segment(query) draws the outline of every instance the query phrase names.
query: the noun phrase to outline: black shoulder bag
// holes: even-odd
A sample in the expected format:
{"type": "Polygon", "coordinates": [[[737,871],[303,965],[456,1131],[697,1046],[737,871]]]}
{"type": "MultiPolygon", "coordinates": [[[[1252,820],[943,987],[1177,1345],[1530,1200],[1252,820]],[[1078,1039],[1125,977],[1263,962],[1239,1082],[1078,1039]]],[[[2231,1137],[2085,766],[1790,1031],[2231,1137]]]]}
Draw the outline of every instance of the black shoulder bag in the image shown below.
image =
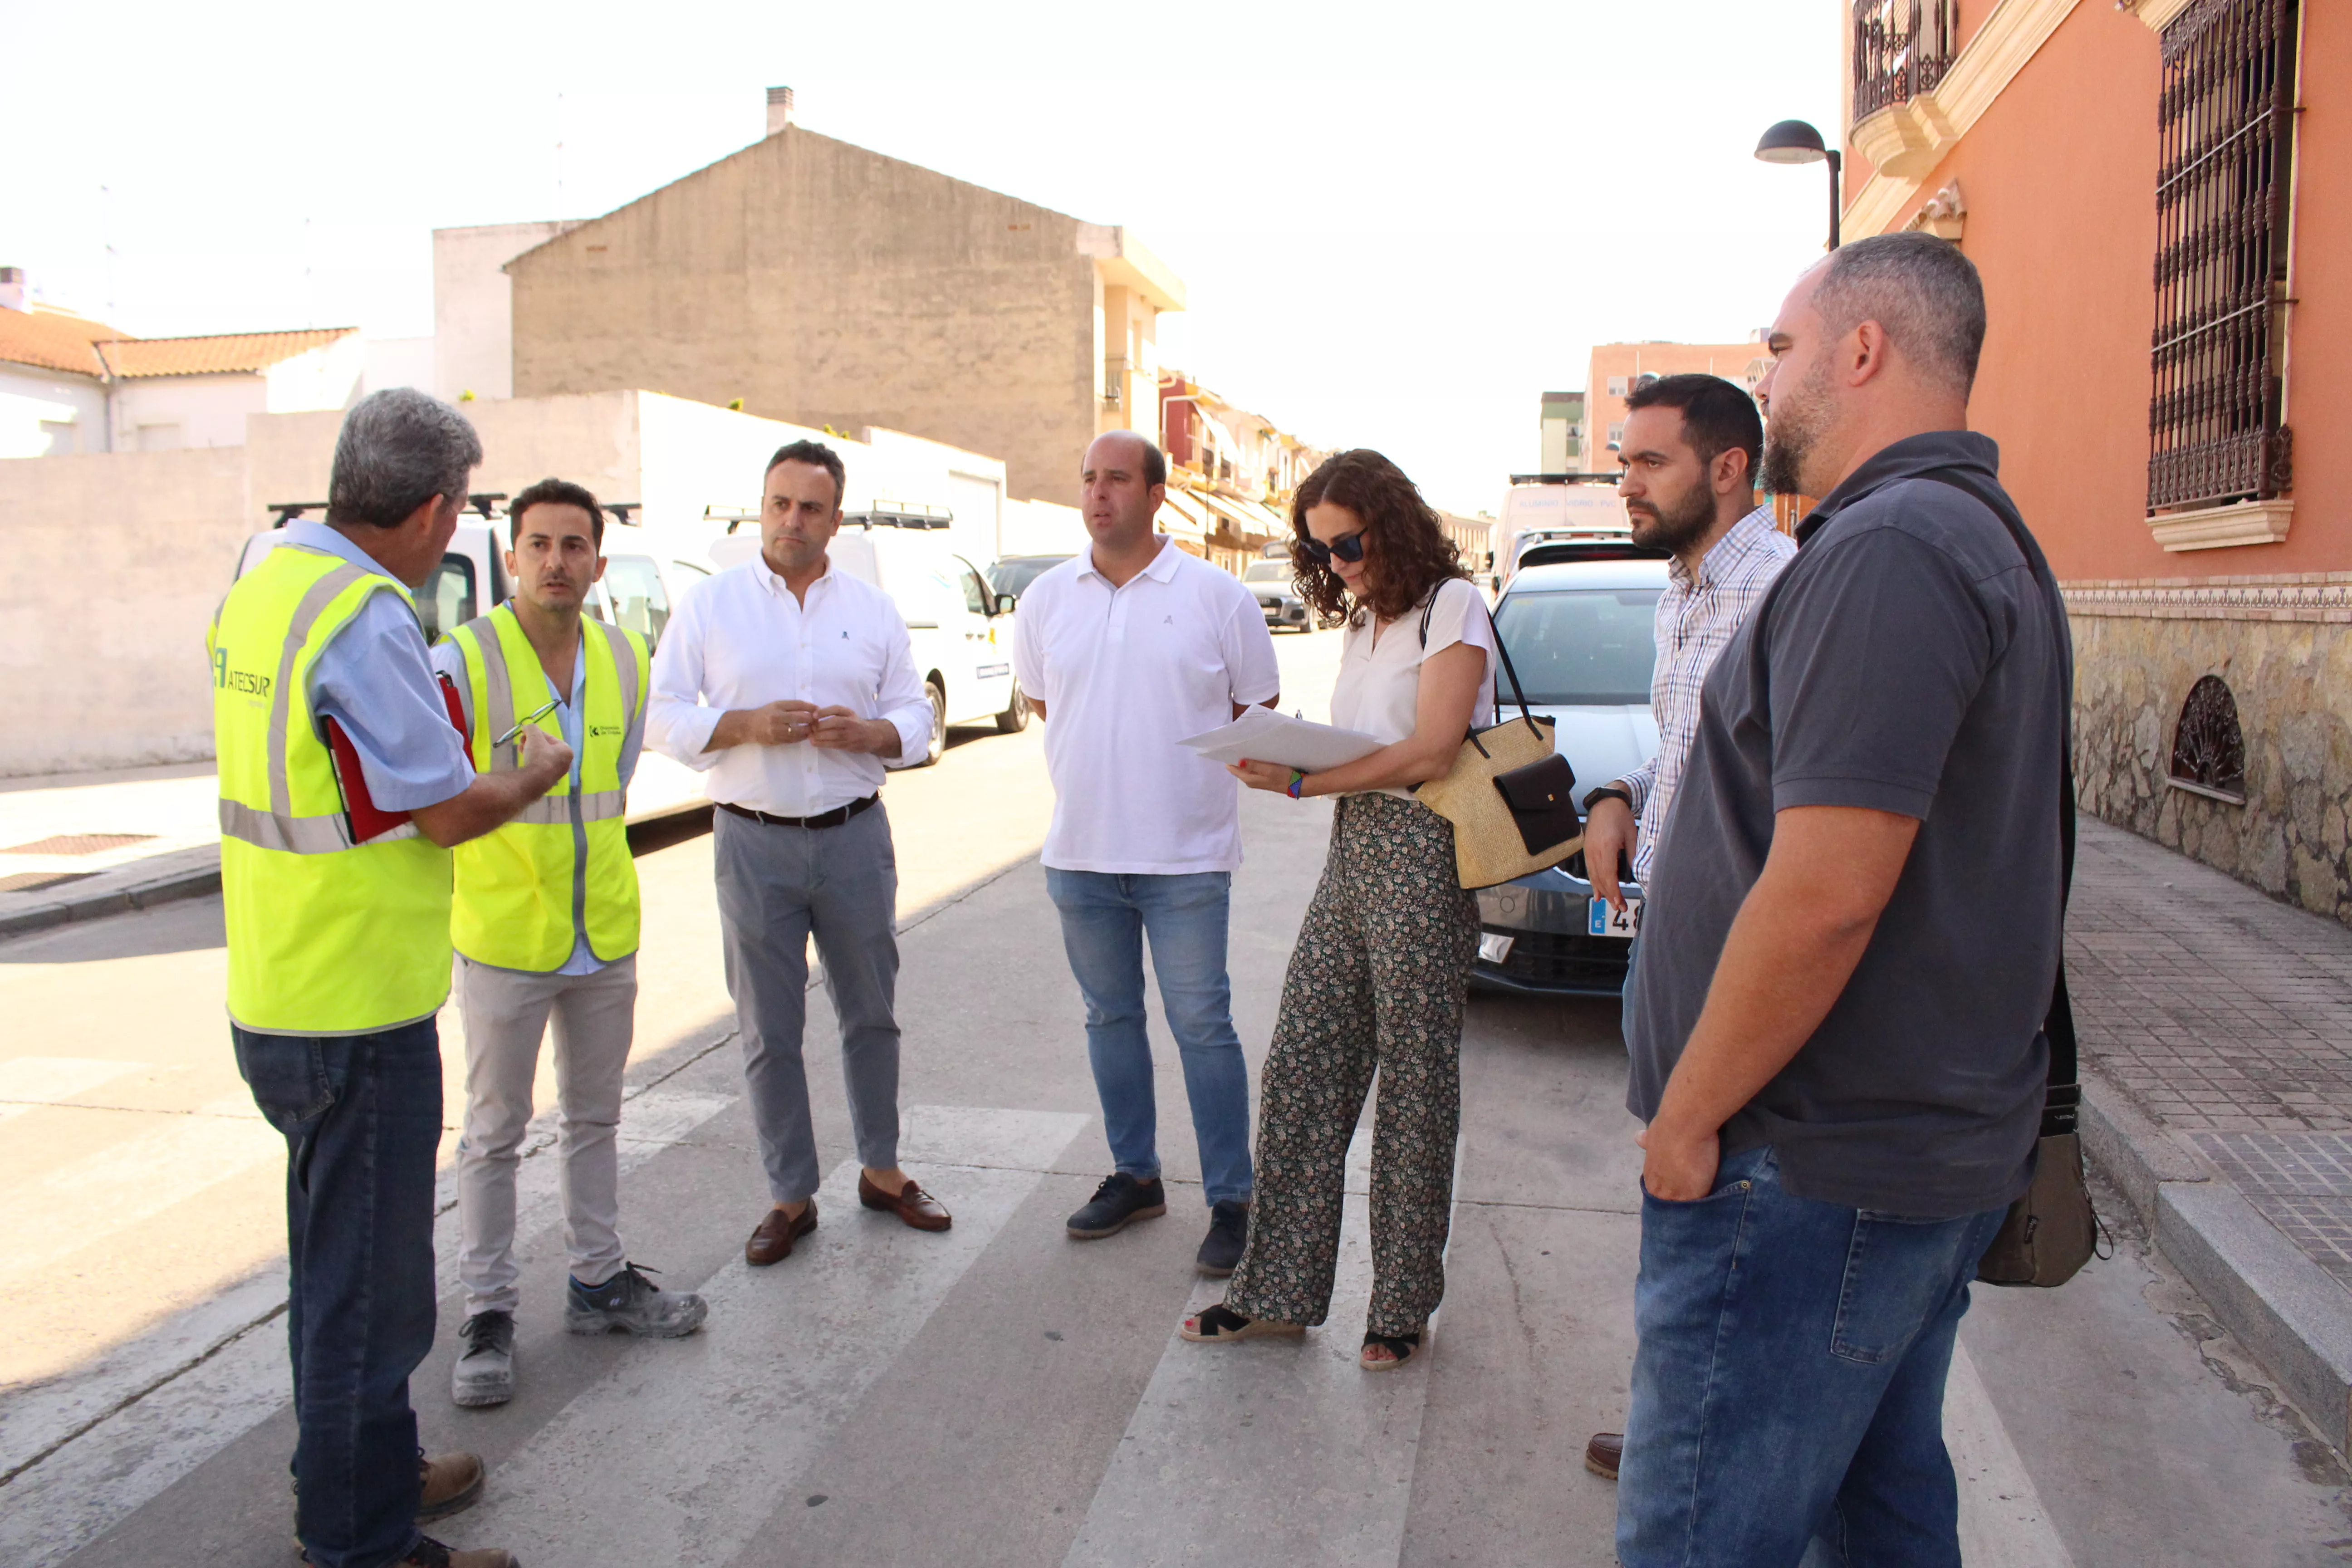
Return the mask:
{"type": "MultiPolygon", "coordinates": [[[[2054,983],[2042,1033],[2049,1053],[2048,1080],[2034,1174],[2027,1192],[2011,1205],[2000,1228],[1979,1262],[1977,1279],[1990,1285],[2055,1287],[2071,1279],[2097,1251],[2101,1227],[2088,1191],[2078,1128],[2080,1095],[2078,1050],[2065,975],[2063,932],[2076,847],[2074,784],[2071,761],[2072,667],[2066,670],[2065,734],[2061,738],[2062,782],[2060,817],[2062,860],[2060,948],[2054,983]]],[[[1920,476],[1960,490],[1980,501],[2000,520],[2064,619],[2055,578],[2013,504],[2001,491],[1982,488],[1962,470],[1940,469],[1920,476]]]]}

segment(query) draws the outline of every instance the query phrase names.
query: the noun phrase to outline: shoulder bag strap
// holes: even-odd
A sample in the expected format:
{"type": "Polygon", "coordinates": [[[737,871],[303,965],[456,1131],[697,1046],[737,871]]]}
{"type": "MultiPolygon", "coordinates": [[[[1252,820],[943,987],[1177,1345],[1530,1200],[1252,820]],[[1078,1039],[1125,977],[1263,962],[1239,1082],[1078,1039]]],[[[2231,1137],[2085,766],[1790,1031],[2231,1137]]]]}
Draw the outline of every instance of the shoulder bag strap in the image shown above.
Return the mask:
{"type": "MultiPolygon", "coordinates": [[[[2061,951],[2044,1029],[2050,1049],[2050,1093],[2044,1114],[2043,1135],[2074,1131],[2079,1096],[2078,1043],[2072,1016],[2063,955],[2063,920],[2070,895],[2076,847],[2075,789],[2071,759],[2072,668],[2066,669],[2066,718],[2062,747],[2061,844],[2062,847],[2061,951]]],[[[1954,469],[1937,469],[1918,476],[1968,493],[1992,511],[2010,532],[2035,576],[2058,606],[2063,622],[2063,597],[2045,559],[2013,504],[2004,492],[1982,487],[1971,473],[1954,469]]]]}
{"type": "MultiPolygon", "coordinates": [[[[1489,624],[1503,674],[1507,675],[1511,685],[1514,702],[1531,731],[1539,735],[1543,732],[1535,722],[1500,631],[1489,613],[1489,624]]],[[[1445,584],[1442,582],[1430,595],[1423,606],[1420,625],[1420,645],[1425,650],[1427,645],[1428,632],[1437,594],[1445,584]]],[[[1501,709],[1499,678],[1495,683],[1493,707],[1501,709]]],[[[1446,579],[1450,581],[1469,581],[1465,579],[1446,579]]]]}

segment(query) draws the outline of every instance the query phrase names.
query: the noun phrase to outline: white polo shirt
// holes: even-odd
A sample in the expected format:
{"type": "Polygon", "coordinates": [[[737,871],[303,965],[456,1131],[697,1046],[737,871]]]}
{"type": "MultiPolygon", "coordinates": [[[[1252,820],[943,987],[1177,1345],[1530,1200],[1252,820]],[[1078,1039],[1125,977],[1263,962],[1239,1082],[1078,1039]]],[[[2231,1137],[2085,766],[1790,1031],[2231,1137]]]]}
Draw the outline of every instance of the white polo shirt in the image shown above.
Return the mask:
{"type": "Polygon", "coordinates": [[[1165,542],[1150,564],[1117,590],[1094,566],[1090,550],[1045,572],[1020,597],[1014,627],[1014,663],[1019,686],[1045,704],[1045,745],[1056,801],[1042,858],[1053,869],[1171,875],[1234,870],[1241,863],[1237,781],[1220,764],[1176,745],[1178,741],[1231,722],[1234,705],[1264,703],[1278,695],[1280,674],[1259,603],[1238,579],[1165,542]]]}

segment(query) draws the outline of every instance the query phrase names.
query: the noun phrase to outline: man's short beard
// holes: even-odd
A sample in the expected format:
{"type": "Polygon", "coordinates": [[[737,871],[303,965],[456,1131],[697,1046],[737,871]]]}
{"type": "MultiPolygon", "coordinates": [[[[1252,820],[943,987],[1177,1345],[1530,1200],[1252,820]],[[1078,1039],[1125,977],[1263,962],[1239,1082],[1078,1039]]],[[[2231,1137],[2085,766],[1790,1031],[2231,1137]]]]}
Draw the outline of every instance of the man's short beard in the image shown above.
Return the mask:
{"type": "Polygon", "coordinates": [[[1760,477],[1761,487],[1770,494],[1803,495],[1803,470],[1820,437],[1829,377],[1828,361],[1818,362],[1799,384],[1775,398],[1766,426],[1760,477]]]}
{"type": "Polygon", "coordinates": [[[1669,508],[1652,501],[1657,511],[1649,516],[1629,510],[1633,542],[1641,548],[1678,552],[1704,535],[1715,521],[1715,496],[1704,481],[1695,484],[1680,501],[1669,508]]]}

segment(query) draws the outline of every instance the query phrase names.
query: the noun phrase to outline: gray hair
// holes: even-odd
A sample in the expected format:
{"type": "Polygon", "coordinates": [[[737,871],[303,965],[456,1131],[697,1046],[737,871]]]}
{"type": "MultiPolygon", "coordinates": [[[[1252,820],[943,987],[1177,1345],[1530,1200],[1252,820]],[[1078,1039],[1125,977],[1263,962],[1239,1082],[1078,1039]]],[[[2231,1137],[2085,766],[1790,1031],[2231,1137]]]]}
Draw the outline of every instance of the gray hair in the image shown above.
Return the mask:
{"type": "Polygon", "coordinates": [[[1965,398],[1972,386],[1986,329],[1986,311],[1979,271],[1956,245],[1919,230],[1865,237],[1832,252],[1811,300],[1832,336],[1840,336],[1864,320],[1878,321],[1891,342],[1927,376],[1945,383],[1965,398]]]}
{"type": "Polygon", "coordinates": [[[484,460],[483,446],[471,424],[452,406],[413,388],[394,388],[372,394],[353,406],[342,425],[333,456],[326,521],[347,526],[362,523],[387,528],[398,525],[436,494],[463,504],[471,470],[484,460]]]}

